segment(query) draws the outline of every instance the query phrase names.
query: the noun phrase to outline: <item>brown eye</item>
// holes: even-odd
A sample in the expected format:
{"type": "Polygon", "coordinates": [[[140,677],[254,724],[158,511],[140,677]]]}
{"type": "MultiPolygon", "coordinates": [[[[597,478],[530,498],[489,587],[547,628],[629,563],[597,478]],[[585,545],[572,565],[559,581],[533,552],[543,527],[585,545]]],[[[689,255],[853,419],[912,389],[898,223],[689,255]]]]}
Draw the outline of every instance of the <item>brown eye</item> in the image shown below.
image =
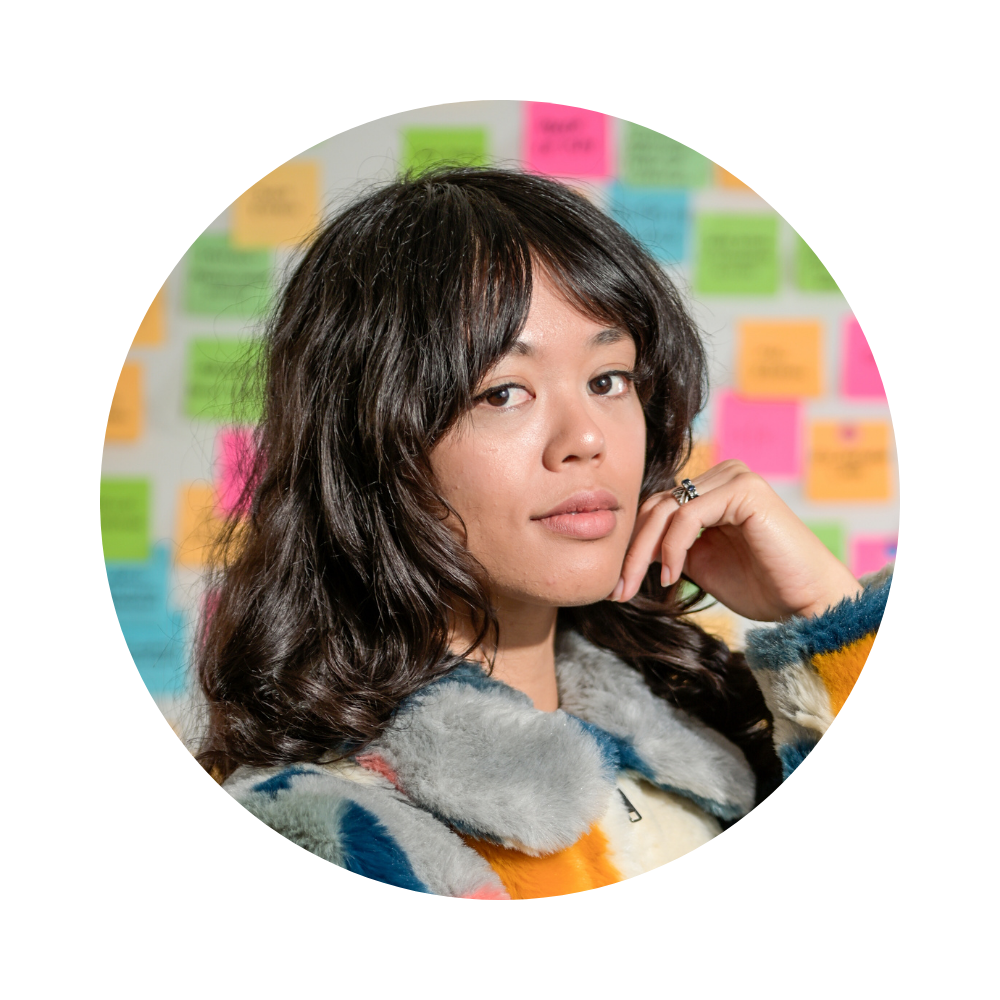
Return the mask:
{"type": "Polygon", "coordinates": [[[590,383],[591,390],[596,394],[606,394],[610,392],[614,384],[613,377],[609,374],[604,374],[592,380],[590,383]]]}
{"type": "Polygon", "coordinates": [[[496,407],[501,407],[506,405],[510,398],[510,391],[509,387],[502,387],[491,392],[485,396],[485,401],[490,405],[496,407]]]}

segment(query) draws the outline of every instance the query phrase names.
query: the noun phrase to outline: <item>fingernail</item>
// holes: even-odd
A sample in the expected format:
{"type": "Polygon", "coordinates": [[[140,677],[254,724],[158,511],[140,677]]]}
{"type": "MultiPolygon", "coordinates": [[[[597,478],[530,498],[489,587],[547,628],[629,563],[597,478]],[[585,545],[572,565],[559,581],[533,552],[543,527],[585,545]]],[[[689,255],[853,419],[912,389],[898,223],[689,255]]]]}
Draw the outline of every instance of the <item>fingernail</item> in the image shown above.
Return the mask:
{"type": "Polygon", "coordinates": [[[665,588],[670,585],[671,577],[671,571],[665,564],[661,571],[661,586],[665,588]]]}
{"type": "Polygon", "coordinates": [[[610,597],[610,601],[618,601],[621,597],[624,591],[625,584],[624,577],[621,577],[615,587],[610,597]]]}

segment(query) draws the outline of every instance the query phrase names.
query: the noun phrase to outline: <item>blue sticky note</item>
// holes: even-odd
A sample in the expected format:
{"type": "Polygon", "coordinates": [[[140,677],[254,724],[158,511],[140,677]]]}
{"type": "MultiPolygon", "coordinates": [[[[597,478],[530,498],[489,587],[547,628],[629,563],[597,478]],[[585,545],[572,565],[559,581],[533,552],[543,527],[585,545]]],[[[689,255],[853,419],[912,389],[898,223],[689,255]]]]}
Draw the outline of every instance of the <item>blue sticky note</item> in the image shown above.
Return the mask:
{"type": "Polygon", "coordinates": [[[687,259],[691,219],[689,195],[685,191],[639,188],[616,183],[610,192],[610,207],[613,218],[641,242],[654,258],[665,263],[680,263],[687,259]]]}
{"type": "Polygon", "coordinates": [[[106,568],[112,597],[118,617],[158,617],[166,614],[168,602],[168,581],[170,565],[168,545],[161,543],[151,548],[149,558],[141,562],[106,561],[106,568]]]}
{"type": "Polygon", "coordinates": [[[165,612],[160,616],[120,616],[119,620],[127,645],[141,677],[151,695],[179,695],[185,691],[187,679],[185,621],[181,611],[165,612]]]}

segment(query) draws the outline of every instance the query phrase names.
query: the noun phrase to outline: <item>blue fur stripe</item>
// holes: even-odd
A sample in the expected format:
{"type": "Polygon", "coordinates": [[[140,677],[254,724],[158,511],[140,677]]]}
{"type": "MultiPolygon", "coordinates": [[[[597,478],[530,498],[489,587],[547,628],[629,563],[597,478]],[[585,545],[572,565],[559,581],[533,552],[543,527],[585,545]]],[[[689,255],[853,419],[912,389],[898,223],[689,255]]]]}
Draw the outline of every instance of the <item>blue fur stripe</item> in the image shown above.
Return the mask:
{"type": "Polygon", "coordinates": [[[891,583],[891,577],[880,585],[865,590],[855,599],[845,599],[819,616],[812,618],[794,618],[773,628],[758,628],[747,632],[746,658],[751,668],[775,670],[799,662],[808,662],[812,656],[838,650],[878,630],[884,611],[891,583]]]}
{"type": "Polygon", "coordinates": [[[299,766],[293,766],[284,769],[271,777],[252,786],[252,791],[261,793],[272,799],[276,798],[278,792],[289,789],[293,778],[300,775],[317,773],[313,769],[299,766]]]}
{"type": "Polygon", "coordinates": [[[343,867],[357,874],[395,886],[419,892],[429,892],[427,886],[416,876],[404,851],[379,820],[370,812],[355,802],[350,802],[341,817],[340,824],[341,842],[344,854],[343,867]]]}
{"type": "Polygon", "coordinates": [[[782,764],[783,779],[787,779],[790,774],[798,767],[816,745],[816,740],[802,739],[778,748],[778,754],[782,764]]]}

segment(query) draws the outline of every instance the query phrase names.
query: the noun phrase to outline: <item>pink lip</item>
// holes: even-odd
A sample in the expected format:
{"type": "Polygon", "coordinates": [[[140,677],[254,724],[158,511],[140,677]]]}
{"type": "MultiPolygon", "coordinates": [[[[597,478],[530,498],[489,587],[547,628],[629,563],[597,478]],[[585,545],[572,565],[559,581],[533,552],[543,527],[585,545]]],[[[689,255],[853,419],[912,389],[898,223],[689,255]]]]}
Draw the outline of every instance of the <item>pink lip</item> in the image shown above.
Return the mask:
{"type": "Polygon", "coordinates": [[[607,490],[598,490],[577,493],[544,514],[531,518],[554,532],[572,537],[588,540],[595,540],[606,536],[611,533],[617,523],[614,511],[620,508],[616,497],[607,490]]]}

